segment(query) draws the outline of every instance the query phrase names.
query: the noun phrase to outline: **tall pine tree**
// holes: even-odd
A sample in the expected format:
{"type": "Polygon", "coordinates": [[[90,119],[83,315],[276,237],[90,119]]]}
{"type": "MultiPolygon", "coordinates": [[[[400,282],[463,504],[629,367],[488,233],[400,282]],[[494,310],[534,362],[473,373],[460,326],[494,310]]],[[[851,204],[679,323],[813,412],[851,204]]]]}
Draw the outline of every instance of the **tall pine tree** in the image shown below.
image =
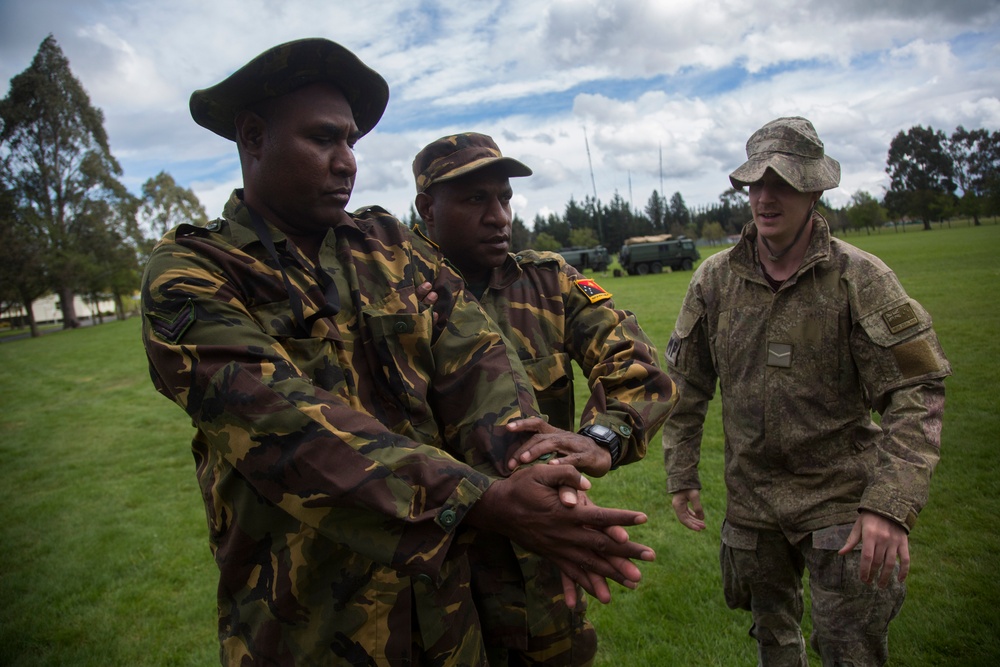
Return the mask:
{"type": "Polygon", "coordinates": [[[59,296],[65,329],[79,326],[73,301],[89,265],[85,242],[98,236],[104,221],[101,212],[130,197],[119,180],[122,170],[110,150],[102,112],[93,106],[84,88],[71,72],[69,63],[53,36],[49,35],[41,44],[30,66],[11,80],[9,95],[0,102],[0,161],[6,186],[15,192],[19,206],[29,210],[38,222],[44,243],[50,288],[59,296]]]}

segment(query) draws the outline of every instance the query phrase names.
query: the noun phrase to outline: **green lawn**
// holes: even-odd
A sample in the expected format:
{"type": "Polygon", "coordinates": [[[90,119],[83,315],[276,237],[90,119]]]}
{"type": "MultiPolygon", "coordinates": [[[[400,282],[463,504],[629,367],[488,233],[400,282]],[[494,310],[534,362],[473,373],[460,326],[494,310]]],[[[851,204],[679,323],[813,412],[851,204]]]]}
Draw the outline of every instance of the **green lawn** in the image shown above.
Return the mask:
{"type": "MultiPolygon", "coordinates": [[[[151,389],[136,319],[0,345],[0,508],[0,665],[217,665],[214,599],[216,572],[207,545],[205,520],[188,445],[191,429],[182,411],[151,389]]],[[[1000,282],[1000,225],[852,236],[848,240],[880,256],[895,268],[907,290],[931,312],[956,375],[949,379],[942,460],[932,485],[931,500],[910,540],[913,559],[907,604],[891,628],[891,665],[995,665],[1000,659],[1000,586],[993,567],[1000,549],[1000,538],[992,518],[1000,515],[1000,402],[996,388],[1000,311],[994,291],[1000,282]]],[[[702,469],[709,530],[696,535],[677,524],[666,498],[658,437],[646,460],[596,481],[594,495],[601,503],[646,510],[651,522],[631,533],[657,550],[658,562],[642,565],[645,579],[637,591],[617,590],[611,606],[591,605],[601,642],[598,665],[748,665],[756,662],[748,615],[728,610],[723,602],[717,564],[718,532],[724,509],[719,412],[715,401],[709,415],[702,469]]],[[[691,273],[675,273],[641,277],[596,277],[621,306],[633,310],[662,352],[691,273]]]]}

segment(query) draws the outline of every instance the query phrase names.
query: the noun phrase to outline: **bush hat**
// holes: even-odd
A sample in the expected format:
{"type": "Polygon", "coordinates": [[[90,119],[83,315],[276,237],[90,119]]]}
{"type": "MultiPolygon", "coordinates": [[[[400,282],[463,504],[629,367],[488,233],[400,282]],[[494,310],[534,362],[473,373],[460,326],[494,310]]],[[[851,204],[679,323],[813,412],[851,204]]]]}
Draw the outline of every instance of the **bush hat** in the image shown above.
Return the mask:
{"type": "Polygon", "coordinates": [[[195,91],[190,98],[190,114],[198,124],[227,139],[236,141],[235,119],[238,113],[256,102],[281,96],[304,86],[318,82],[329,82],[338,86],[350,104],[355,121],[362,136],[374,128],[384,112],[389,96],[388,86],[384,79],[345,47],[324,38],[307,38],[281,44],[266,50],[222,81],[208,88],[195,91]]]}
{"type": "Polygon", "coordinates": [[[735,188],[741,188],[762,179],[766,169],[770,168],[799,192],[814,192],[832,189],[839,186],[841,171],[839,162],[825,155],[823,142],[819,138],[811,122],[803,117],[787,117],[774,120],[764,125],[751,136],[746,145],[747,161],[730,174],[730,181],[735,188]]]}
{"type": "Polygon", "coordinates": [[[489,166],[501,165],[507,177],[522,177],[532,175],[532,170],[522,163],[512,158],[504,157],[494,140],[487,135],[469,132],[442,137],[429,144],[418,153],[413,162],[412,167],[418,193],[426,191],[434,183],[450,180],[489,166]]]}

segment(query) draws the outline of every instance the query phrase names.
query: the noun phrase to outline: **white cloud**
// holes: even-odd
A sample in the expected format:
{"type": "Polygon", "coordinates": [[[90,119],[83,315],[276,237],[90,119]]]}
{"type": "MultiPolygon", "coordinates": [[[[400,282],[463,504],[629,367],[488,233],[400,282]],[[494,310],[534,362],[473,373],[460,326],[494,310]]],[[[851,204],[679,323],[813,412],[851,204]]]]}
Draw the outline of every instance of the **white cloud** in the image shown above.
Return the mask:
{"type": "Polygon", "coordinates": [[[475,129],[495,136],[505,154],[524,160],[536,175],[514,181],[518,213],[529,220],[541,212],[561,212],[570,196],[580,200],[594,192],[584,139],[586,127],[598,196],[606,202],[616,189],[641,209],[653,189],[681,193],[690,206],[712,203],[728,185],[727,174],[743,160],[746,137],[764,122],[780,115],[805,115],[814,121],[830,152],[844,164],[844,184],[829,198],[844,201],[859,187],[880,195],[889,140],[899,131],[920,123],[949,131],[957,125],[1000,129],[1000,8],[994,0],[885,0],[680,1],[632,0],[526,0],[330,3],[323,0],[111,1],[0,3],[0,75],[5,81],[27,67],[45,34],[54,34],[95,105],[104,110],[112,148],[123,164],[130,188],[164,169],[199,195],[211,215],[217,215],[240,175],[233,145],[197,127],[188,116],[187,100],[192,90],[214,83],[272,44],[307,36],[327,36],[348,46],[386,77],[392,92],[385,120],[357,147],[360,171],[354,204],[378,203],[404,216],[413,197],[411,158],[424,144],[444,134],[475,129]]]}

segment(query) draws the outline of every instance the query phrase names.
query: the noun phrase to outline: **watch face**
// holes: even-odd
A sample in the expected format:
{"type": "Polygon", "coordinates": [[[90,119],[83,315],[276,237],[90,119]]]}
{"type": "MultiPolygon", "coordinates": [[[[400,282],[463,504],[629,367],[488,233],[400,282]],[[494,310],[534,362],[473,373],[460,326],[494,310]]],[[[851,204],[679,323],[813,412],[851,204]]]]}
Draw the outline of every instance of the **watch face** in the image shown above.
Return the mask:
{"type": "Polygon", "coordinates": [[[599,438],[605,439],[610,437],[615,434],[613,432],[610,428],[602,425],[593,425],[589,427],[589,433],[599,438]]]}

